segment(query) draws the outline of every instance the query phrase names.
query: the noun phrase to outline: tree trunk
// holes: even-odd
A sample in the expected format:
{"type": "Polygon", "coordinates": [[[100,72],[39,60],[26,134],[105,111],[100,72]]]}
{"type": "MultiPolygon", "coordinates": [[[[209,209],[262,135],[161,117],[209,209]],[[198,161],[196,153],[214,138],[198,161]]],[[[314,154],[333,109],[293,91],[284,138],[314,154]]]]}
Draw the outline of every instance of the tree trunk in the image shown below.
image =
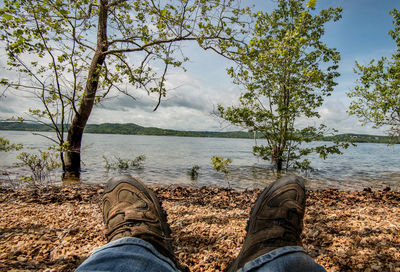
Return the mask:
{"type": "Polygon", "coordinates": [[[107,39],[107,0],[101,0],[100,2],[98,23],[97,42],[96,50],[89,68],[87,80],[83,97],[80,102],[79,108],[74,116],[68,131],[68,137],[69,149],[65,155],[65,166],[64,179],[77,179],[80,177],[81,163],[81,143],[84,130],[94,105],[100,76],[100,72],[105,60],[106,55],[103,53],[108,50],[107,39]]]}
{"type": "Polygon", "coordinates": [[[275,167],[279,176],[280,172],[281,173],[283,166],[282,153],[280,148],[278,147],[280,146],[274,146],[273,148],[273,152],[271,158],[273,160],[271,160],[275,165],[275,167]]]}
{"type": "Polygon", "coordinates": [[[69,150],[65,154],[65,164],[64,179],[75,179],[80,177],[80,171],[81,169],[80,164],[80,156],[81,142],[83,133],[83,129],[79,129],[77,125],[78,121],[83,121],[86,123],[87,120],[85,121],[75,115],[75,116],[68,132],[68,142],[70,143],[69,150]]]}
{"type": "Polygon", "coordinates": [[[283,165],[283,161],[280,157],[278,160],[277,158],[276,164],[276,168],[278,173],[280,173],[282,170],[283,165]]]}

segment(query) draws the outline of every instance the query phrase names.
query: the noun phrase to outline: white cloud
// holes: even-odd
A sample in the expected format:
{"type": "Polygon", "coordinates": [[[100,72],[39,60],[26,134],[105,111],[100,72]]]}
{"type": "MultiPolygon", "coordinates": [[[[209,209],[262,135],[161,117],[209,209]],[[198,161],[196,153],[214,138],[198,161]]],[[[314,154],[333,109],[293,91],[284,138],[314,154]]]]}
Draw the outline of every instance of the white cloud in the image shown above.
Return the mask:
{"type": "Polygon", "coordinates": [[[347,112],[348,108],[348,101],[339,100],[339,99],[334,98],[332,99],[326,100],[323,107],[320,108],[319,112],[321,116],[321,122],[328,126],[330,128],[334,128],[339,130],[339,133],[354,133],[377,134],[384,135],[384,129],[373,129],[371,125],[362,126],[358,119],[354,116],[350,116],[347,112]]]}
{"type": "Polygon", "coordinates": [[[152,112],[157,102],[156,94],[148,95],[144,92],[136,92],[136,101],[128,97],[121,95],[104,102],[95,108],[90,119],[90,123],[97,123],[112,122],[125,123],[132,122],[144,126],[154,126],[163,128],[185,130],[220,130],[220,120],[215,119],[212,115],[215,106],[220,103],[225,105],[229,105],[237,101],[240,91],[237,87],[231,84],[224,89],[215,88],[212,83],[208,85],[188,73],[173,73],[167,77],[167,86],[174,89],[168,92],[157,111],[152,112]]]}
{"type": "MultiPolygon", "coordinates": [[[[186,130],[220,130],[220,123],[210,115],[216,104],[231,105],[237,103],[240,92],[240,88],[232,83],[225,69],[231,65],[230,61],[210,51],[204,51],[193,44],[185,43],[182,49],[186,55],[190,57],[190,61],[184,65],[188,70],[187,74],[181,71],[171,71],[167,76],[167,87],[172,89],[163,100],[159,109],[153,113],[158,98],[154,95],[148,96],[144,90],[129,90],[137,100],[112,92],[112,96],[101,104],[96,106],[88,123],[116,122],[121,123],[136,123],[143,126],[155,126],[163,128],[186,130]]],[[[357,4],[350,1],[333,1],[333,3],[321,1],[320,5],[350,5],[341,21],[331,25],[327,30],[326,34],[328,46],[336,46],[342,53],[342,59],[339,69],[342,75],[337,80],[339,84],[335,89],[331,97],[327,98],[320,110],[321,120],[312,120],[311,124],[322,122],[333,128],[339,129],[341,133],[351,132],[360,133],[383,134],[383,130],[376,130],[369,127],[362,127],[356,117],[349,117],[346,111],[351,100],[345,94],[353,88],[356,77],[353,72],[354,61],[358,60],[363,64],[374,58],[384,55],[390,55],[395,42],[375,38],[381,36],[377,31],[366,34],[359,34],[367,40],[357,40],[350,34],[359,32],[371,18],[356,9],[357,4]]],[[[14,115],[20,115],[30,107],[35,108],[41,106],[39,101],[26,97],[18,91],[9,91],[0,100],[0,117],[5,118],[14,115]]],[[[270,11],[275,1],[251,0],[248,4],[255,4],[264,11],[270,11]]],[[[12,76],[12,72],[4,70],[5,58],[0,60],[1,77],[12,76]]],[[[388,25],[377,25],[375,29],[386,32],[382,36],[387,36],[388,25]]],[[[371,9],[382,9],[368,4],[371,9]]],[[[304,120],[299,120],[299,123],[311,122],[304,120]]]]}

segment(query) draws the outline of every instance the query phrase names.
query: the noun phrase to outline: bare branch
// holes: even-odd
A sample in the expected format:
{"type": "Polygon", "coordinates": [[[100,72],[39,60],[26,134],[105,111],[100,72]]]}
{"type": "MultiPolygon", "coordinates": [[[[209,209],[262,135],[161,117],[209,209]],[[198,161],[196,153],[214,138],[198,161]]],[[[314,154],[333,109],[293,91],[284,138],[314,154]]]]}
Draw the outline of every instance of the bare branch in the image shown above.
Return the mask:
{"type": "Polygon", "coordinates": [[[157,104],[153,110],[154,111],[156,111],[158,108],[161,102],[161,100],[163,93],[163,87],[165,79],[166,74],[168,69],[169,61],[169,56],[172,44],[170,44],[168,50],[167,56],[166,57],[164,70],[159,84],[160,84],[159,89],[158,103],[157,104]]]}
{"type": "MultiPolygon", "coordinates": [[[[109,50],[102,53],[106,55],[109,54],[115,54],[129,52],[138,52],[143,51],[148,48],[156,45],[172,43],[180,41],[185,41],[196,40],[198,39],[194,37],[190,37],[190,34],[183,36],[179,36],[172,39],[160,40],[151,42],[140,46],[135,48],[129,48],[117,49],[109,50]]],[[[131,41],[127,40],[123,42],[129,43],[133,43],[131,41]]]]}
{"type": "Polygon", "coordinates": [[[37,135],[45,138],[48,139],[53,142],[57,144],[57,145],[59,144],[58,141],[57,141],[50,137],[40,133],[34,132],[33,131],[32,135],[37,135]]]}
{"type": "MultiPolygon", "coordinates": [[[[42,41],[47,52],[50,56],[52,60],[53,68],[58,91],[59,95],[61,91],[60,89],[59,80],[59,75],[55,58],[53,54],[47,45],[46,39],[43,36],[43,34],[40,28],[40,26],[36,16],[36,12],[34,10],[33,13],[36,25],[36,28],[38,31],[42,41]]],[[[57,124],[53,117],[51,112],[47,104],[47,102],[45,96],[45,88],[43,84],[42,87],[43,85],[42,97],[41,95],[42,102],[54,127],[58,135],[60,132],[57,126],[57,124]]],[[[64,102],[62,98],[62,96],[60,96],[61,103],[63,108],[64,108],[64,102]]]]}

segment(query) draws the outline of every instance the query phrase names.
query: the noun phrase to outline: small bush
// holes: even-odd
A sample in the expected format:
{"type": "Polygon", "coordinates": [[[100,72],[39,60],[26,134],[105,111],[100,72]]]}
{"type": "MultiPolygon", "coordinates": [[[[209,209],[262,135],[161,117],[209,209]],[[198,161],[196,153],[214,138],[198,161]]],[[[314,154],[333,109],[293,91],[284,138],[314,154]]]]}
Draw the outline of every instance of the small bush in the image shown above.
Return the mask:
{"type": "Polygon", "coordinates": [[[58,168],[62,165],[59,159],[59,153],[49,152],[39,150],[38,153],[33,153],[35,154],[24,152],[20,153],[16,158],[22,162],[17,164],[17,166],[28,166],[32,173],[29,177],[25,176],[20,179],[22,181],[31,183],[36,186],[40,186],[44,184],[44,182],[48,180],[50,173],[58,168]]]}
{"type": "Polygon", "coordinates": [[[226,175],[229,175],[230,171],[229,172],[228,166],[232,163],[232,159],[230,158],[224,159],[223,157],[213,156],[211,159],[212,162],[211,163],[214,169],[218,172],[222,172],[226,175]]]}
{"type": "Polygon", "coordinates": [[[228,187],[230,188],[230,172],[228,168],[231,163],[232,163],[232,159],[230,158],[225,159],[222,157],[217,156],[213,156],[211,159],[211,163],[213,167],[217,172],[221,172],[224,173],[226,182],[228,183],[228,187]]]}
{"type": "Polygon", "coordinates": [[[115,159],[112,161],[103,155],[103,159],[105,160],[105,167],[107,173],[111,170],[122,170],[135,169],[139,169],[143,168],[143,163],[146,159],[145,155],[142,154],[134,159],[134,160],[127,159],[123,159],[115,156],[115,159]]]}
{"type": "Polygon", "coordinates": [[[199,172],[198,172],[200,168],[200,166],[196,165],[195,165],[187,172],[188,174],[191,178],[191,180],[197,180],[198,176],[199,176],[199,172]]]}

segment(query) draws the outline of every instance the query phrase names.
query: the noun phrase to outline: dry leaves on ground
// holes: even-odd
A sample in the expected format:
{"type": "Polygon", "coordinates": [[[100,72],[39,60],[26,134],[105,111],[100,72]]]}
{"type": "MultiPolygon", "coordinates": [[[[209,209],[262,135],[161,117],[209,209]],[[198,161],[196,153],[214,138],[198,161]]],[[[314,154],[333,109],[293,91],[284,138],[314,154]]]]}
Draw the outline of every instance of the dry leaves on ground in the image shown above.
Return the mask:
{"type": "MultiPolygon", "coordinates": [[[[96,248],[105,244],[100,206],[101,187],[51,187],[43,190],[23,190],[17,191],[0,189],[0,271],[72,271],[96,248]]],[[[307,252],[329,271],[400,271],[400,192],[343,192],[328,189],[308,193],[307,207],[303,240],[307,252]]],[[[175,251],[181,262],[189,266],[192,271],[222,271],[238,253],[245,235],[245,227],[250,209],[260,191],[254,190],[240,192],[217,188],[153,188],[161,199],[173,232],[175,251]]]]}

